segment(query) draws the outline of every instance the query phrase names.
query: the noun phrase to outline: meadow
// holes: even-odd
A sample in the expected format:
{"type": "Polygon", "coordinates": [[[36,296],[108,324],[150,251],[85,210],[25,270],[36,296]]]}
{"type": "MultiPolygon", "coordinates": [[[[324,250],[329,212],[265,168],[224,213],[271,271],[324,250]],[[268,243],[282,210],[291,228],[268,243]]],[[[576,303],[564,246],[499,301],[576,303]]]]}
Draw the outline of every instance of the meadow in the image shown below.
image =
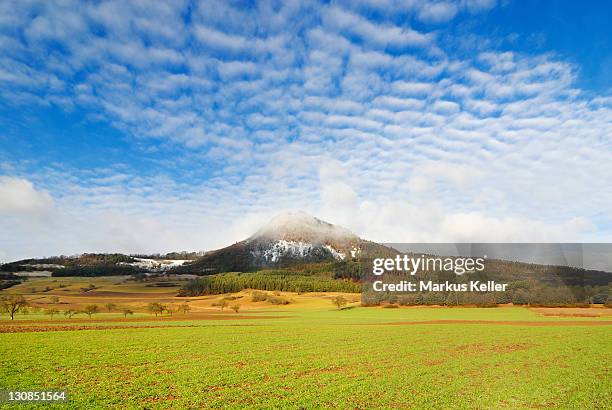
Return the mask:
{"type": "MultiPolygon", "coordinates": [[[[344,295],[354,302],[341,310],[331,305],[331,293],[281,294],[292,302],[279,307],[266,302],[252,302],[247,291],[232,295],[242,308],[236,313],[213,306],[223,295],[179,299],[171,295],[172,289],[146,288],[148,296],[140,284],[118,284],[117,278],[105,278],[93,295],[78,295],[82,284],[71,278],[72,284],[48,291],[62,294],[59,304],[81,304],[109,299],[132,304],[135,310],[154,299],[170,303],[186,300],[194,307],[190,313],[156,318],[141,311],[126,319],[116,312],[67,319],[62,316],[51,319],[41,313],[20,314],[12,324],[4,314],[0,323],[0,389],[65,389],[69,395],[68,403],[54,405],[59,408],[411,408],[612,408],[612,319],[609,309],[530,309],[522,307],[479,308],[401,308],[359,307],[357,295],[344,295]]],[[[49,295],[26,295],[45,304],[49,295]]]]}

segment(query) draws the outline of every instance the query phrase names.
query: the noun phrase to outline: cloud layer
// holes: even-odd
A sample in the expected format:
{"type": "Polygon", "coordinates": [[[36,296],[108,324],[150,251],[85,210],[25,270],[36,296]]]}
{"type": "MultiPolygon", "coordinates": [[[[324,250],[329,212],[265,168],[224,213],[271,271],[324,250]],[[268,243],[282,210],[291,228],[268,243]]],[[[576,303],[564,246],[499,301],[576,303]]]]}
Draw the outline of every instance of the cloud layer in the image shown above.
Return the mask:
{"type": "Polygon", "coordinates": [[[380,241],[553,241],[610,240],[612,205],[612,98],[588,95],[574,86],[578,67],[553,54],[525,54],[494,48],[485,40],[467,51],[447,40],[446,29],[454,19],[485,18],[495,1],[399,2],[382,0],[324,4],[313,2],[261,2],[242,8],[223,2],[25,2],[0,4],[0,98],[12,107],[36,106],[85,111],[90,121],[109,123],[143,152],[167,150],[167,164],[144,171],[136,166],[112,163],[103,168],[88,169],[7,158],[0,184],[0,227],[15,237],[2,239],[2,258],[89,250],[152,251],[212,248],[249,235],[263,220],[282,210],[301,209],[344,225],[363,236],[380,241]],[[54,212],[38,224],[24,215],[33,212],[54,212]]]}

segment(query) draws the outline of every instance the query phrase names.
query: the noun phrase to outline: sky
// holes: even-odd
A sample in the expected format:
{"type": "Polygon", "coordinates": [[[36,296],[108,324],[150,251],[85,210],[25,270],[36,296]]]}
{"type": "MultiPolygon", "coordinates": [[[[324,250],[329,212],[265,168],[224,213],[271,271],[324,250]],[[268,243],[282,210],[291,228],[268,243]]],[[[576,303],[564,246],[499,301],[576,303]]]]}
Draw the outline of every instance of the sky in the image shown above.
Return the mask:
{"type": "Polygon", "coordinates": [[[85,252],[141,253],[213,249],[244,239],[277,213],[300,210],[346,227],[362,237],[383,242],[611,242],[612,233],[612,4],[601,2],[484,0],[388,0],[248,2],[228,1],[26,1],[0,1],[0,261],[85,252]]]}

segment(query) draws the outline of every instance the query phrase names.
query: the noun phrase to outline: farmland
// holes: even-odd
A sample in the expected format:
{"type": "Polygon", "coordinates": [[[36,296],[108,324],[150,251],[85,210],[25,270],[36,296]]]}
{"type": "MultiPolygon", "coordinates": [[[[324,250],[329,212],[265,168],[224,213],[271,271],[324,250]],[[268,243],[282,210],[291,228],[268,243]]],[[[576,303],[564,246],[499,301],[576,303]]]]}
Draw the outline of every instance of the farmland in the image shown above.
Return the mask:
{"type": "Polygon", "coordinates": [[[4,313],[0,322],[0,389],[65,389],[69,395],[68,406],[75,408],[91,407],[218,408],[370,408],[374,407],[391,408],[610,408],[612,387],[612,317],[609,309],[533,309],[514,307],[486,308],[366,308],[358,306],[358,295],[344,294],[351,303],[341,311],[331,304],[331,293],[279,294],[291,303],[284,305],[252,301],[248,290],[231,295],[231,300],[240,306],[238,313],[217,307],[223,295],[188,298],[175,298],[177,287],[148,287],[111,277],[93,279],[95,289],[84,292],[91,279],[62,278],[62,288],[50,278],[34,280],[10,289],[44,308],[56,294],[60,309],[107,301],[132,307],[135,313],[126,319],[118,312],[95,314],[91,319],[82,314],[69,319],[59,315],[52,319],[40,311],[18,316],[11,322],[4,313]],[[146,313],[144,307],[153,300],[168,304],[190,303],[191,312],[157,317],[146,313]],[[37,289],[52,288],[40,294],[37,289]]]}

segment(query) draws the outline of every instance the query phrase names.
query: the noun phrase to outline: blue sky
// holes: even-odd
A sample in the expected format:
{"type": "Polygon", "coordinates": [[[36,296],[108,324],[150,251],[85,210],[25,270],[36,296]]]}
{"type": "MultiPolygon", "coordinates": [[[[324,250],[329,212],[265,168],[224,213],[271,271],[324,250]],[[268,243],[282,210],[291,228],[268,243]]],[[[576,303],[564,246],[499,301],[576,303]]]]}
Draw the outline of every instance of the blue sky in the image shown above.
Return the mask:
{"type": "Polygon", "coordinates": [[[612,236],[612,97],[611,6],[604,2],[459,0],[430,2],[422,0],[367,0],[346,2],[105,2],[0,2],[0,230],[0,260],[86,251],[146,252],[211,249],[241,239],[278,212],[300,209],[342,225],[371,240],[398,242],[446,241],[609,241],[612,236]]]}

